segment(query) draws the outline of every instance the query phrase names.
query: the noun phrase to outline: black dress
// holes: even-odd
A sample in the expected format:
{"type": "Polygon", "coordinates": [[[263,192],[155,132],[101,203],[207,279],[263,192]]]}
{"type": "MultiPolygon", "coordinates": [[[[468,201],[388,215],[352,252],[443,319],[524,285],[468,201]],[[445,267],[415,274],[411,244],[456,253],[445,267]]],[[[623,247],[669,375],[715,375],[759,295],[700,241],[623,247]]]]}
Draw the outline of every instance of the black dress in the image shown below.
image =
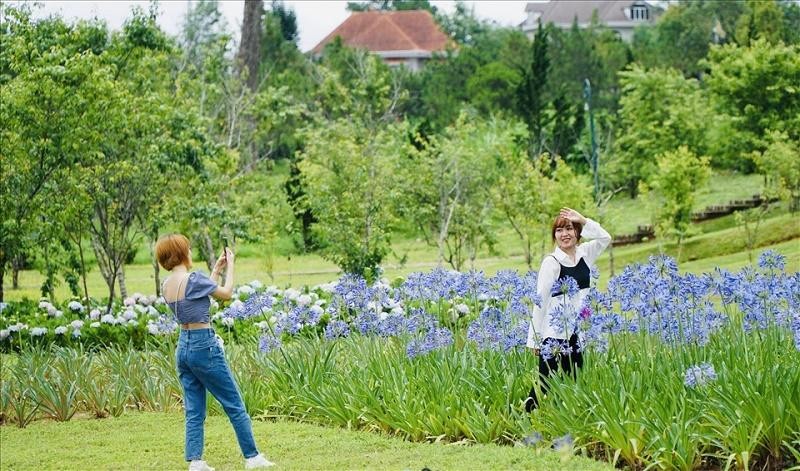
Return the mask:
{"type": "MultiPolygon", "coordinates": [[[[549,388],[547,379],[551,373],[560,369],[574,376],[577,369],[582,367],[583,359],[578,347],[578,335],[573,332],[568,341],[568,347],[565,353],[558,354],[547,360],[539,354],[539,375],[540,387],[542,394],[546,394],[549,388]]],[[[575,279],[580,289],[590,288],[590,268],[581,257],[574,267],[565,266],[559,262],[560,268],[558,281],[569,277],[575,279]]],[[[530,391],[525,404],[526,411],[529,412],[538,407],[538,400],[534,386],[530,391]]],[[[549,337],[542,342],[558,340],[564,339],[553,339],[549,337]]],[[[561,296],[559,292],[552,296],[561,296]]]]}

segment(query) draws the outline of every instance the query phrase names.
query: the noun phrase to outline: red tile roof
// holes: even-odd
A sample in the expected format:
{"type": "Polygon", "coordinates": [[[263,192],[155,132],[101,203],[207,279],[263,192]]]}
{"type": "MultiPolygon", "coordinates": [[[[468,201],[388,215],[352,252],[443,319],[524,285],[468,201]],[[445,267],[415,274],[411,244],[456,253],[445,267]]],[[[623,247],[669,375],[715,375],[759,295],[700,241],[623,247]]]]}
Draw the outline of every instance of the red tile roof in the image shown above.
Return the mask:
{"type": "Polygon", "coordinates": [[[341,37],[345,45],[352,47],[363,48],[373,52],[384,51],[444,51],[451,41],[446,34],[442,32],[429,11],[425,10],[413,10],[409,11],[376,11],[354,12],[340,25],[310,51],[316,53],[321,53],[326,44],[334,40],[337,35],[341,37]]]}

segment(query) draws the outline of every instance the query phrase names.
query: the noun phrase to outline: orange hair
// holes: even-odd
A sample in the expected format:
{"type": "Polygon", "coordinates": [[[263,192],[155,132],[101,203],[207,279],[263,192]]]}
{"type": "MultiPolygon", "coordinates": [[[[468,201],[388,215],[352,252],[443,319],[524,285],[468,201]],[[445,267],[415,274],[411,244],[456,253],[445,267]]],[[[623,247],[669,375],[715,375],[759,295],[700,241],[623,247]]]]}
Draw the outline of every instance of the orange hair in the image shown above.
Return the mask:
{"type": "Polygon", "coordinates": [[[188,239],[182,234],[169,234],[159,238],[155,246],[156,257],[160,265],[165,269],[170,271],[176,266],[183,264],[188,266],[192,263],[189,259],[189,254],[190,244],[188,239]]]}
{"type": "Polygon", "coordinates": [[[583,225],[577,222],[572,222],[568,219],[564,218],[559,215],[555,219],[552,225],[551,234],[553,241],[557,238],[555,237],[556,229],[559,228],[565,227],[569,224],[573,225],[577,238],[580,242],[583,225]]]}

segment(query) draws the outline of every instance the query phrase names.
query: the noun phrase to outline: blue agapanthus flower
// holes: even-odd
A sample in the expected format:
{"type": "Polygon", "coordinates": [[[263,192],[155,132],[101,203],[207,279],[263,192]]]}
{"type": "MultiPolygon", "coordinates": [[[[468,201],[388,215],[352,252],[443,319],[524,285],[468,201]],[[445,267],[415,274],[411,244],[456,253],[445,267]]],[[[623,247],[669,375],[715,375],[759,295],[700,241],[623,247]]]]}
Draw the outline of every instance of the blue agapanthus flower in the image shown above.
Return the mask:
{"type": "Polygon", "coordinates": [[[259,343],[259,350],[263,353],[268,353],[275,350],[280,348],[282,345],[281,339],[271,334],[265,334],[260,338],[259,343]]]}
{"type": "Polygon", "coordinates": [[[556,295],[562,295],[573,296],[577,294],[580,289],[578,284],[576,280],[570,276],[566,276],[561,278],[555,282],[551,290],[551,294],[556,295]]]}
{"type": "Polygon", "coordinates": [[[347,337],[350,333],[349,325],[345,322],[340,320],[333,320],[326,326],[325,330],[324,335],[326,339],[330,340],[343,337],[347,337]]]}
{"type": "Polygon", "coordinates": [[[773,250],[765,250],[759,257],[758,262],[758,266],[763,269],[779,271],[783,270],[785,266],[785,257],[779,253],[773,250]]]}

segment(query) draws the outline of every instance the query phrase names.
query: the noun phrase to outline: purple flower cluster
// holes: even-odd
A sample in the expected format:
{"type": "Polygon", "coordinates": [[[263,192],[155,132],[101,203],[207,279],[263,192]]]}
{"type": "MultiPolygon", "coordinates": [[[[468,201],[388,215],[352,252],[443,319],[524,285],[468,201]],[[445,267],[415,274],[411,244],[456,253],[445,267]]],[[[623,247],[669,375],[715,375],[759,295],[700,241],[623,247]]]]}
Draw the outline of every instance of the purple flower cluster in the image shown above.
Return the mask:
{"type": "Polygon", "coordinates": [[[467,339],[475,344],[479,350],[489,350],[508,351],[518,347],[524,347],[527,339],[528,322],[519,316],[515,316],[509,310],[502,310],[496,307],[488,307],[483,310],[478,318],[467,327],[467,339]]]}
{"type": "Polygon", "coordinates": [[[347,323],[339,320],[333,320],[326,326],[324,335],[326,339],[331,340],[343,337],[347,337],[350,333],[350,329],[347,323]]]}
{"type": "Polygon", "coordinates": [[[409,341],[406,347],[406,353],[409,358],[414,358],[448,346],[453,344],[453,334],[448,328],[435,328],[428,331],[422,336],[409,341]]]}
{"type": "MultiPolygon", "coordinates": [[[[244,302],[235,303],[225,311],[228,317],[245,318],[268,312],[275,316],[272,336],[262,340],[262,350],[273,350],[282,337],[298,334],[303,329],[312,328],[329,340],[356,334],[402,339],[406,344],[406,352],[410,359],[453,343],[453,333],[444,326],[456,329],[465,328],[468,344],[479,350],[509,351],[525,346],[533,306],[542,304],[536,293],[537,273],[531,272],[521,275],[514,271],[500,271],[488,279],[480,270],[463,273],[438,268],[426,273],[411,273],[400,286],[393,288],[383,280],[370,285],[361,276],[345,275],[320,298],[316,293],[302,294],[296,290],[286,290],[282,296],[275,290],[253,294],[244,302]]],[[[785,257],[767,250],[759,259],[759,268],[748,267],[735,274],[721,269],[706,275],[680,274],[675,260],[663,255],[650,257],[648,263],[630,265],[609,281],[607,293],[591,288],[580,304],[558,303],[549,317],[556,331],[578,332],[580,350],[607,351],[611,336],[629,333],[654,336],[671,345],[706,345],[721,328],[732,321],[727,308],[735,304],[742,313],[742,327],[747,331],[776,326],[791,331],[796,348],[800,349],[800,273],[784,275],[785,257]],[[717,295],[722,301],[722,306],[713,302],[717,295]]],[[[574,279],[566,277],[556,283],[551,292],[572,299],[580,292],[574,279]]],[[[549,342],[542,346],[543,357],[550,358],[570,348],[563,342],[549,342]]]]}
{"type": "Polygon", "coordinates": [[[275,350],[281,348],[282,344],[281,339],[270,333],[269,333],[262,336],[259,341],[259,350],[263,353],[268,353],[275,350]]]}

